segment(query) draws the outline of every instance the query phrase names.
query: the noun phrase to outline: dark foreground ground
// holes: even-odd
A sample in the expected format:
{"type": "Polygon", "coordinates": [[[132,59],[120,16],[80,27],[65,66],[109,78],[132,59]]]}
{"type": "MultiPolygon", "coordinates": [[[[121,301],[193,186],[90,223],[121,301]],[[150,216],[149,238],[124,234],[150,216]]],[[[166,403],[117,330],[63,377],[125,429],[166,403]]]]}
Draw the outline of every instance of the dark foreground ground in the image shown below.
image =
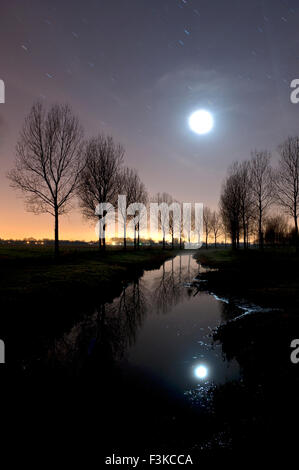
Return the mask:
{"type": "Polygon", "coordinates": [[[218,293],[245,298],[260,305],[282,308],[297,313],[299,308],[299,253],[296,254],[295,249],[287,247],[273,249],[267,248],[262,252],[256,249],[243,250],[233,251],[229,249],[225,250],[219,249],[203,249],[198,251],[196,257],[205,266],[217,269],[213,272],[210,272],[207,276],[210,288],[216,289],[218,293]]]}
{"type": "Polygon", "coordinates": [[[218,389],[214,398],[214,405],[220,419],[225,420],[235,438],[236,450],[244,449],[244,455],[258,456],[260,451],[269,462],[278,457],[282,457],[286,460],[295,453],[297,434],[292,425],[299,420],[298,396],[299,392],[299,365],[291,362],[291,341],[299,336],[299,255],[291,248],[283,249],[267,249],[263,252],[252,250],[234,252],[230,250],[200,250],[196,256],[203,265],[216,269],[204,275],[208,282],[205,287],[216,294],[224,297],[229,304],[232,300],[264,307],[264,310],[259,310],[234,318],[228,316],[225,323],[214,333],[214,339],[221,342],[224,354],[229,358],[236,358],[242,369],[242,381],[238,383],[230,383],[218,389]]]}
{"type": "Polygon", "coordinates": [[[48,460],[61,452],[70,460],[83,458],[84,466],[96,465],[102,468],[104,456],[114,453],[120,455],[146,455],[150,453],[191,453],[199,468],[216,460],[240,463],[239,467],[249,460],[258,465],[263,457],[268,464],[282,455],[286,461],[297,449],[298,436],[292,425],[298,423],[299,366],[290,362],[290,341],[299,336],[299,328],[297,311],[299,279],[297,272],[298,260],[292,252],[282,251],[251,252],[235,254],[229,251],[200,250],[197,255],[201,262],[220,270],[204,274],[208,289],[227,298],[243,298],[264,306],[282,309],[247,315],[238,319],[227,317],[227,322],[214,333],[215,340],[221,342],[224,354],[239,361],[242,372],[242,381],[229,383],[214,389],[210,411],[197,413],[173,399],[151,380],[141,383],[134,376],[122,377],[113,359],[109,335],[101,342],[80,377],[71,377],[38,367],[22,371],[23,363],[20,358],[36,353],[36,348],[44,349],[44,344],[67,329],[81,312],[83,306],[101,304],[118,295],[123,282],[138,278],[144,270],[159,267],[166,258],[173,255],[173,251],[147,250],[138,253],[110,251],[103,255],[93,251],[64,251],[58,264],[49,251],[23,250],[1,250],[1,327],[0,336],[7,340],[7,363],[2,382],[2,403],[9,408],[12,440],[16,442],[19,437],[33,460],[37,458],[37,449],[43,452],[43,458],[48,460]],[[16,373],[11,374],[8,365],[11,340],[13,345],[18,345],[17,352],[11,351],[16,373]],[[200,448],[199,443],[215,434],[219,437],[216,442],[210,441],[206,448],[200,448]],[[231,441],[227,447],[219,446],[219,441],[229,442],[227,435],[231,441]],[[9,388],[10,400],[4,398],[5,388],[9,388]]]}
{"type": "Polygon", "coordinates": [[[142,275],[144,269],[153,269],[160,266],[166,259],[175,255],[175,250],[149,249],[131,250],[125,251],[114,249],[109,249],[105,252],[100,252],[96,249],[87,249],[83,247],[76,250],[62,247],[59,259],[55,259],[52,248],[11,246],[13,247],[0,247],[0,338],[5,341],[7,363],[13,363],[15,367],[6,369],[22,369],[22,357],[33,355],[50,340],[62,334],[76,322],[84,312],[92,311],[95,307],[110,301],[120,293],[124,284],[142,275]]]}
{"type": "Polygon", "coordinates": [[[141,438],[146,434],[150,437],[150,431],[146,424],[147,417],[159,412],[165,403],[169,410],[172,405],[162,400],[160,392],[154,399],[151,384],[145,384],[140,391],[135,386],[135,378],[130,379],[132,385],[124,389],[117,367],[113,361],[113,328],[105,337],[80,376],[57,369],[51,366],[51,358],[47,358],[47,350],[52,349],[56,338],[61,336],[80,320],[82,313],[89,315],[119,294],[127,283],[139,279],[144,270],[159,268],[164,261],[176,254],[175,250],[148,249],[123,251],[108,249],[106,253],[100,253],[96,250],[76,249],[62,249],[59,261],[55,259],[51,249],[19,247],[0,247],[0,338],[5,341],[6,364],[0,366],[1,378],[0,398],[2,405],[2,450],[9,444],[14,450],[9,456],[10,465],[19,458],[30,463],[32,467],[52,464],[54,468],[62,466],[66,459],[66,469],[75,461],[77,465],[81,460],[83,468],[94,466],[102,468],[104,456],[112,452],[134,455],[140,451],[141,438]]]}

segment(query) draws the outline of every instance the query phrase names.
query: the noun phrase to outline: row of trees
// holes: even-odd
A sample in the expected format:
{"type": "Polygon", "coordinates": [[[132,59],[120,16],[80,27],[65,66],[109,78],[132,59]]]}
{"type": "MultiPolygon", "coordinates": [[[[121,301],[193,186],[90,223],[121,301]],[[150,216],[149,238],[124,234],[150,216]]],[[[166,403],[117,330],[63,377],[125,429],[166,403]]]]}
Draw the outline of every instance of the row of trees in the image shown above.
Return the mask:
{"type": "MultiPolygon", "coordinates": [[[[115,206],[119,193],[127,196],[127,204],[137,201],[145,204],[147,200],[147,192],[136,170],[123,166],[124,150],[122,146],[115,143],[112,137],[99,135],[84,141],[82,126],[68,105],[54,105],[46,112],[42,102],[34,104],[26,119],[16,147],[16,158],[15,167],[7,174],[12,186],[24,194],[28,210],[37,214],[48,213],[54,217],[55,223],[55,254],[59,254],[59,216],[71,210],[73,199],[77,197],[84,216],[89,219],[95,219],[98,205],[107,202],[115,206]]],[[[99,246],[105,249],[105,223],[102,228],[103,232],[99,234],[99,246]]],[[[123,212],[124,240],[124,245],[126,248],[126,214],[123,212]]],[[[137,220],[134,241],[137,246],[136,235],[139,225],[137,220]]],[[[107,214],[107,210],[98,215],[99,220],[107,214]]]]}
{"type": "MultiPolygon", "coordinates": [[[[127,206],[137,201],[141,204],[147,204],[148,195],[144,185],[141,180],[136,170],[123,166],[124,150],[122,146],[114,143],[113,138],[100,135],[96,138],[92,138],[87,142],[83,153],[84,167],[80,176],[77,192],[80,206],[84,215],[88,219],[93,219],[98,215],[99,221],[109,213],[108,206],[102,213],[98,213],[97,209],[100,204],[108,203],[114,207],[118,204],[118,197],[120,194],[126,196],[126,202],[123,206],[119,205],[120,210],[121,224],[123,227],[123,235],[124,247],[126,250],[127,232],[126,234],[127,222],[127,206]]],[[[106,239],[106,224],[99,224],[99,247],[105,249],[106,239]]],[[[134,227],[134,243],[135,249],[139,244],[140,231],[139,228],[140,220],[137,215],[134,227]]]]}
{"type": "MultiPolygon", "coordinates": [[[[293,231],[293,238],[298,248],[298,215],[299,193],[299,137],[290,137],[279,146],[279,160],[277,168],[271,167],[271,154],[267,151],[253,151],[249,161],[237,162],[230,167],[222,187],[220,199],[220,214],[222,229],[229,234],[233,248],[239,247],[241,236],[244,248],[248,247],[249,240],[257,234],[258,243],[262,250],[265,241],[287,239],[288,218],[292,218],[294,226],[293,231]],[[269,215],[272,208],[282,209],[283,214],[269,215]]],[[[210,218],[210,226],[214,225],[210,218]]]]}
{"type": "MultiPolygon", "coordinates": [[[[94,220],[96,216],[99,222],[109,212],[109,204],[101,214],[97,212],[98,205],[107,203],[119,207],[118,225],[122,227],[124,248],[126,248],[128,217],[134,220],[134,245],[139,247],[141,210],[137,206],[129,216],[126,209],[129,205],[137,202],[145,205],[150,200],[147,191],[136,170],[124,165],[124,148],[110,137],[101,135],[85,140],[82,127],[68,105],[53,105],[47,112],[41,102],[34,104],[26,119],[17,144],[15,165],[8,175],[12,185],[24,193],[28,210],[38,213],[50,213],[55,219],[55,254],[59,253],[59,216],[69,211],[72,206],[72,201],[76,196],[83,214],[86,218],[94,220]],[[119,194],[126,195],[126,204],[119,206],[118,199],[119,194]]],[[[261,249],[265,240],[285,240],[287,236],[287,218],[279,214],[269,216],[269,208],[281,207],[286,215],[294,220],[293,236],[298,247],[299,162],[299,137],[290,137],[279,147],[280,159],[277,169],[271,168],[271,154],[267,151],[254,151],[249,161],[237,162],[232,165],[222,186],[219,207],[219,211],[211,211],[208,207],[204,207],[203,220],[206,247],[212,237],[216,247],[218,237],[230,238],[233,248],[239,247],[241,239],[245,248],[249,246],[249,241],[257,236],[261,249]]],[[[174,247],[175,236],[179,238],[180,246],[183,238],[182,230],[175,234],[174,210],[169,212],[168,207],[176,202],[168,193],[159,193],[151,200],[162,204],[159,219],[164,248],[169,234],[174,247]]],[[[106,225],[99,223],[99,248],[105,249],[106,241],[106,225]]]]}
{"type": "MultiPolygon", "coordinates": [[[[54,217],[55,255],[59,254],[59,224],[60,216],[68,212],[73,206],[74,197],[78,200],[83,216],[94,221],[98,218],[99,236],[99,249],[106,249],[106,226],[104,217],[109,217],[109,207],[118,207],[118,231],[122,226],[124,250],[126,249],[128,219],[134,220],[134,247],[138,248],[140,239],[140,224],[142,213],[140,206],[149,203],[149,195],[136,170],[124,165],[124,148],[115,142],[111,136],[98,135],[85,141],[82,126],[68,105],[54,105],[47,111],[41,102],[37,102],[32,108],[24,123],[16,148],[16,158],[15,167],[7,174],[12,186],[23,193],[28,210],[37,214],[48,213],[54,217]],[[123,195],[127,198],[124,204],[119,204],[119,195],[123,195]],[[128,216],[127,208],[132,204],[136,205],[128,216]],[[103,212],[98,210],[101,204],[105,204],[103,212]]],[[[159,216],[159,227],[162,233],[163,247],[166,247],[166,239],[170,236],[174,247],[175,231],[174,215],[165,209],[175,201],[169,194],[164,192],[153,197],[150,201],[162,204],[159,216]]],[[[179,236],[180,246],[182,242],[182,232],[179,236]]]]}

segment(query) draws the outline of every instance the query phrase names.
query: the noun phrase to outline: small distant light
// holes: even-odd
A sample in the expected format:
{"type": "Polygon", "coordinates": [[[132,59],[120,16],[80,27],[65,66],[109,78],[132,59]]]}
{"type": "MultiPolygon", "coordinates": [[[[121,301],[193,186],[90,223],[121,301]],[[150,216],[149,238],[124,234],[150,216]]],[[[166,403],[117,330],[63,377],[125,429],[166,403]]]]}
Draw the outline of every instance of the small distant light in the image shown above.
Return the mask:
{"type": "Polygon", "coordinates": [[[208,370],[206,366],[201,365],[197,367],[196,367],[194,372],[196,377],[202,379],[204,379],[208,374],[208,370]]]}

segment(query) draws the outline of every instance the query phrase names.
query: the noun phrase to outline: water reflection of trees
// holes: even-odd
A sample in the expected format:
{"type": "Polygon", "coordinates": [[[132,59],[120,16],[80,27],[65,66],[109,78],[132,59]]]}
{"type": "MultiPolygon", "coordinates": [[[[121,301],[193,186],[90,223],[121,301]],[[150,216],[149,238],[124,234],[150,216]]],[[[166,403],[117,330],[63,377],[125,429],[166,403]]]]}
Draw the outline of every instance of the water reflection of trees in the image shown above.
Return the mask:
{"type": "Polygon", "coordinates": [[[149,274],[150,280],[142,278],[136,278],[133,282],[124,285],[120,295],[110,303],[100,303],[93,313],[88,314],[60,339],[56,340],[54,346],[49,349],[48,361],[57,368],[57,366],[80,369],[104,363],[107,365],[121,360],[124,356],[127,349],[135,343],[138,330],[142,327],[147,312],[161,312],[165,313],[189,295],[193,294],[196,289],[189,284],[198,272],[197,265],[191,262],[191,255],[184,255],[167,262],[162,266],[157,275],[155,271],[149,274]]]}
{"type": "Polygon", "coordinates": [[[110,344],[112,356],[116,359],[121,359],[127,348],[135,343],[137,331],[142,325],[147,309],[146,294],[146,290],[142,279],[136,279],[131,284],[124,286],[121,295],[110,304],[102,304],[98,310],[98,317],[101,327],[98,335],[97,342],[102,345],[108,342],[110,344]]]}
{"type": "Polygon", "coordinates": [[[190,283],[198,273],[198,267],[191,266],[191,255],[184,255],[180,255],[163,265],[161,275],[154,280],[151,298],[151,304],[157,312],[167,313],[172,308],[180,302],[184,298],[193,294],[195,289],[190,283]],[[182,258],[185,259],[188,256],[187,265],[183,265],[182,258]],[[188,284],[189,288],[185,286],[188,284]]]}
{"type": "Polygon", "coordinates": [[[54,368],[67,367],[71,372],[74,367],[78,373],[83,368],[89,367],[90,363],[100,363],[120,360],[123,356],[127,348],[135,343],[137,330],[142,326],[143,320],[147,309],[146,304],[145,287],[142,280],[137,278],[131,283],[123,286],[121,295],[111,303],[100,303],[93,313],[87,314],[84,319],[74,325],[71,330],[55,341],[53,346],[48,350],[47,364],[54,368]]]}

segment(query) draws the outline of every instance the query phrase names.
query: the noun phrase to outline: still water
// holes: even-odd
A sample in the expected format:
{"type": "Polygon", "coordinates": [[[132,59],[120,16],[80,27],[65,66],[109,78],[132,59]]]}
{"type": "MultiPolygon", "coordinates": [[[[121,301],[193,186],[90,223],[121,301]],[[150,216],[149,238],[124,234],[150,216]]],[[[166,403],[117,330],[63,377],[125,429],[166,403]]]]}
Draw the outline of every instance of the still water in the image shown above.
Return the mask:
{"type": "Polygon", "coordinates": [[[48,353],[52,368],[61,370],[63,377],[68,374],[82,378],[87,390],[91,416],[100,422],[105,431],[105,441],[100,441],[103,452],[120,450],[124,453],[149,451],[172,452],[176,449],[201,454],[208,449],[221,447],[230,448],[232,435],[214,409],[214,394],[222,386],[240,379],[240,368],[236,359],[228,360],[222,351],[222,345],[213,341],[213,330],[233,316],[235,307],[215,297],[205,289],[205,269],[196,262],[189,252],[167,261],[158,269],[147,271],[129,283],[123,284],[121,294],[110,303],[100,304],[59,339],[48,353]]]}
{"type": "Polygon", "coordinates": [[[290,334],[294,325],[288,316],[247,304],[237,298],[221,299],[207,290],[205,279],[207,270],[198,264],[187,251],[166,262],[158,269],[138,273],[132,281],[122,284],[119,296],[109,303],[99,301],[95,306],[92,300],[86,305],[78,320],[51,339],[46,335],[38,358],[35,349],[22,363],[24,370],[39,377],[42,372],[54,372],[54,384],[59,396],[65,391],[66,400],[62,400],[62,414],[69,405],[70,411],[68,419],[81,439],[87,438],[89,448],[95,448],[97,460],[100,455],[140,455],[156,453],[190,453],[202,463],[202,458],[237,451],[246,452],[248,456],[252,449],[261,449],[267,456],[273,447],[282,449],[282,440],[287,449],[294,437],[288,433],[288,418],[297,409],[298,389],[298,374],[288,355],[290,334]],[[219,331],[220,342],[213,341],[213,334],[219,326],[230,322],[219,331]]]}
{"type": "MultiPolygon", "coordinates": [[[[228,362],[222,352],[220,344],[214,344],[211,331],[223,322],[223,302],[217,300],[210,294],[198,288],[204,286],[204,271],[190,255],[180,255],[174,259],[166,262],[159,270],[146,272],[139,282],[139,289],[143,298],[145,315],[136,336],[135,340],[128,349],[124,357],[123,367],[137,368],[140,372],[150,375],[159,381],[167,383],[169,388],[187,396],[194,397],[195,391],[238,378],[239,374],[239,368],[237,362],[233,360],[228,362]]],[[[116,304],[121,300],[115,299],[116,304]]]]}
{"type": "Polygon", "coordinates": [[[187,400],[197,402],[212,387],[238,378],[240,374],[239,366],[235,359],[228,361],[222,351],[221,344],[214,343],[212,333],[215,328],[227,320],[229,309],[226,303],[216,298],[204,289],[205,283],[204,277],[206,270],[193,259],[192,254],[182,254],[164,263],[160,269],[144,272],[143,276],[128,284],[122,286],[122,294],[111,303],[98,306],[93,315],[89,315],[56,342],[52,354],[58,362],[69,370],[75,368],[76,372],[86,369],[86,363],[92,363],[107,369],[113,365],[123,377],[134,375],[138,382],[145,380],[157,384],[170,392],[187,400]]]}

